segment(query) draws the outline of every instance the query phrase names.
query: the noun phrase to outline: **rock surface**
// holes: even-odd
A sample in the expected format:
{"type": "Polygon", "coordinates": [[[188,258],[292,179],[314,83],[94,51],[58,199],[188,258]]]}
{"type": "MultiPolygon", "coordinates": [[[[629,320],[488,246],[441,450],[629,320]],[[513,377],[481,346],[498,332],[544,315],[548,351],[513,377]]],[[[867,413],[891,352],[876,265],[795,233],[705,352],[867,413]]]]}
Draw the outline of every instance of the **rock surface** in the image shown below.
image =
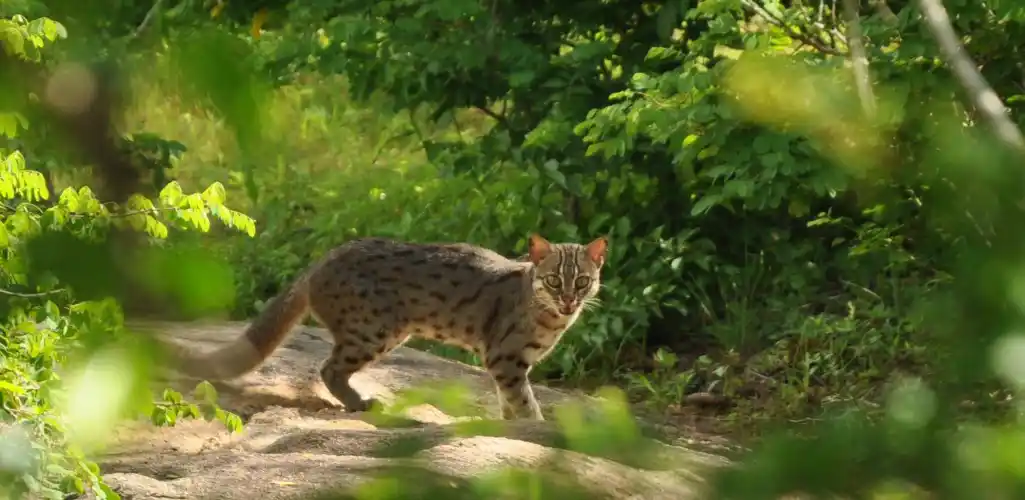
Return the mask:
{"type": "MultiPolygon", "coordinates": [[[[246,423],[242,433],[229,434],[221,423],[189,420],[170,428],[156,428],[146,422],[122,427],[111,451],[99,461],[109,483],[127,499],[274,499],[309,498],[312,491],[329,487],[345,488],[359,485],[400,464],[428,472],[453,484],[510,466],[525,469],[558,470],[560,479],[573,478],[590,492],[588,498],[673,499],[700,498],[705,471],[728,462],[715,455],[662,444],[656,447],[660,471],[556,448],[560,434],[554,421],[505,423],[501,435],[460,435],[453,431],[472,417],[453,417],[426,403],[405,409],[402,420],[383,420],[379,415],[346,413],[319,382],[318,367],[331,348],[324,330],[303,326],[259,369],[234,381],[217,384],[221,406],[242,416],[246,423]],[[411,458],[399,457],[401,448],[415,445],[411,458]]],[[[429,383],[457,382],[468,386],[475,402],[489,418],[496,418],[496,400],[490,380],[482,370],[409,348],[399,348],[380,362],[356,375],[352,384],[366,396],[376,397],[387,405],[395,401],[396,393],[429,383]]],[[[243,331],[244,323],[150,323],[146,325],[180,342],[197,344],[209,348],[228,342],[243,331]]],[[[548,416],[554,406],[590,398],[535,385],[535,392],[548,416]]],[[[188,396],[197,381],[181,378],[168,382],[188,396]]]]}

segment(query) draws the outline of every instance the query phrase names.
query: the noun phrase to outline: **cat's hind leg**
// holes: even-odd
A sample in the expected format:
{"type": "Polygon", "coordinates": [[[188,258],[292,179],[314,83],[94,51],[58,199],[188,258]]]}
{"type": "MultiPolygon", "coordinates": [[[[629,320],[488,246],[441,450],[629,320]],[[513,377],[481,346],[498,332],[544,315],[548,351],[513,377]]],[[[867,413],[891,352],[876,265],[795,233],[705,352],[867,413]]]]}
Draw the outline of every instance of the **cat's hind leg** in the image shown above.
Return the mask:
{"type": "Polygon", "coordinates": [[[320,373],[325,385],[334,397],[341,401],[348,411],[353,412],[366,411],[380,402],[372,398],[365,398],[351,386],[351,377],[358,371],[374,362],[405,341],[409,334],[403,335],[394,325],[387,321],[377,320],[347,322],[339,320],[328,326],[335,340],[335,344],[330,356],[322,365],[320,373]]]}

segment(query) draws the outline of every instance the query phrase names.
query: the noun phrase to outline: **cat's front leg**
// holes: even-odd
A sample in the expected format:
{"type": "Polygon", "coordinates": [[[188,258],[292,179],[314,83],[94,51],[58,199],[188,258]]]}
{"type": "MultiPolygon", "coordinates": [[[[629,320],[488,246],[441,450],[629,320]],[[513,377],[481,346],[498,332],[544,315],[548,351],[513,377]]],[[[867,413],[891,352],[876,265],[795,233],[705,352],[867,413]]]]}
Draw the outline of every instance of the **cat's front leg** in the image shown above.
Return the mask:
{"type": "Polygon", "coordinates": [[[496,391],[500,401],[502,418],[506,420],[519,419],[525,419],[544,420],[540,407],[527,377],[528,365],[518,358],[514,359],[503,358],[502,361],[489,365],[488,370],[496,385],[496,391]]]}
{"type": "Polygon", "coordinates": [[[501,406],[501,413],[504,420],[524,419],[545,420],[538,402],[533,392],[529,382],[525,382],[514,388],[504,387],[499,382],[498,393],[501,406]]]}

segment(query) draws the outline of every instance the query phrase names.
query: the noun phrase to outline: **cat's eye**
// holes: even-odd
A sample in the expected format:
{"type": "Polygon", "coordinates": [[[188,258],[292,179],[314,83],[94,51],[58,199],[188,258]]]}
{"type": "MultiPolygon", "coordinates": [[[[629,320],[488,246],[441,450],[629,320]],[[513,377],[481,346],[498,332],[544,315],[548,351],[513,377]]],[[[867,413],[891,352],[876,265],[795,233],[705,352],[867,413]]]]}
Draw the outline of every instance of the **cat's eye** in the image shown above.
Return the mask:
{"type": "Polygon", "coordinates": [[[551,288],[558,288],[561,286],[562,282],[561,278],[556,275],[547,275],[542,279],[545,285],[551,288]]]}
{"type": "Polygon", "coordinates": [[[590,277],[586,276],[581,276],[576,278],[575,283],[575,287],[578,289],[586,289],[591,285],[592,281],[590,277]]]}

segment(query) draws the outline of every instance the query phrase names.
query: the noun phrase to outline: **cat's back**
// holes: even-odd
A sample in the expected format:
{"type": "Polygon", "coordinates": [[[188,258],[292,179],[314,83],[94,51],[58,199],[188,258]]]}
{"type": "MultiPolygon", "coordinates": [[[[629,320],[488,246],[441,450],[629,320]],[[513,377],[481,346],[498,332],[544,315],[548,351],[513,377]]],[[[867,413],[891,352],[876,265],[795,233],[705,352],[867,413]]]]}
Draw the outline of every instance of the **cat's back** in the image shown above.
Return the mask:
{"type": "Polygon", "coordinates": [[[366,275],[400,275],[405,278],[422,277],[437,279],[451,273],[499,273],[523,267],[523,263],[509,259],[495,251],[467,243],[416,243],[377,237],[368,237],[351,240],[335,248],[322,260],[320,267],[349,270],[366,275]]]}

